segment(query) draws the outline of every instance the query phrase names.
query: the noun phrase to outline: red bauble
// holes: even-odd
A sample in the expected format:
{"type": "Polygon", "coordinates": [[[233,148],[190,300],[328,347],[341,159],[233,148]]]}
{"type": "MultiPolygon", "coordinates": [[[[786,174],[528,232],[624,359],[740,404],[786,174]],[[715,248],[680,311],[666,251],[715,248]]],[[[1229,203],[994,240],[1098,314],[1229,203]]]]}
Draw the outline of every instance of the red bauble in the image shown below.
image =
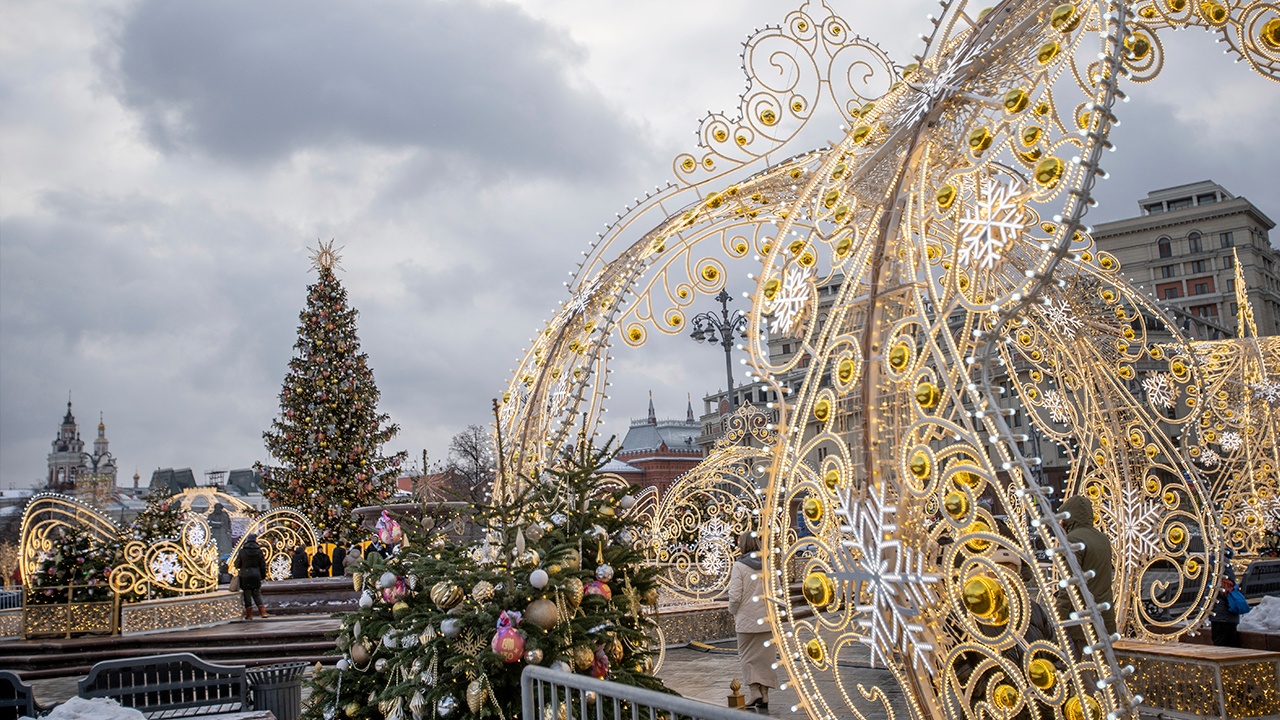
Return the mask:
{"type": "Polygon", "coordinates": [[[600,595],[606,600],[611,600],[612,594],[610,587],[605,583],[598,581],[591,581],[584,586],[584,594],[589,595],[600,595]]]}
{"type": "Polygon", "coordinates": [[[522,659],[525,646],[525,640],[522,634],[513,627],[505,627],[497,630],[491,644],[492,650],[506,663],[514,663],[522,659]]]}

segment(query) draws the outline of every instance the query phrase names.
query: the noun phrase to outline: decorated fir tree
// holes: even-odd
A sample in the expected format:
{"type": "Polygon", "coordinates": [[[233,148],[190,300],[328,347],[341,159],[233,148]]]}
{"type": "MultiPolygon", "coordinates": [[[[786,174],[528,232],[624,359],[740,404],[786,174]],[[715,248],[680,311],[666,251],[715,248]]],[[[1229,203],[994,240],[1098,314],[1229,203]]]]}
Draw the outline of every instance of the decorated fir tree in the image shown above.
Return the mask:
{"type": "Polygon", "coordinates": [[[263,479],[266,495],[273,505],[293,507],[309,517],[328,543],[356,539],[360,522],[352,518],[352,509],[378,503],[390,494],[404,452],[384,457],[381,447],[398,432],[398,425],[388,423],[389,415],[377,413],[379,392],[356,334],[357,311],[348,306],[346,291],[333,273],[339,261],[331,243],[322,243],[312,258],[320,278],[309,287],[306,307],[301,311],[297,344],[280,395],[281,413],[264,436],[269,453],[281,464],[266,468],[263,479]]]}
{"type": "MultiPolygon", "coordinates": [[[[601,489],[596,473],[610,454],[584,447],[564,463],[564,469],[527,482],[527,489],[514,499],[478,509],[472,520],[483,540],[479,542],[405,528],[398,549],[385,560],[374,555],[361,566],[355,581],[362,594],[359,610],[344,616],[337,640],[340,663],[315,675],[305,718],[347,718],[351,720],[511,718],[520,716],[519,676],[526,664],[537,664],[660,690],[663,683],[652,674],[655,644],[656,567],[647,563],[635,545],[640,535],[639,523],[625,512],[634,499],[627,488],[601,489]]],[[[382,520],[379,540],[391,543],[401,531],[382,520]]]]}
{"type": "Polygon", "coordinates": [[[95,537],[90,531],[78,526],[65,526],[53,548],[42,561],[34,575],[26,579],[27,604],[54,604],[72,602],[102,602],[114,599],[109,582],[111,571],[122,559],[122,546],[118,539],[105,540],[95,537]]]}
{"type": "Polygon", "coordinates": [[[179,506],[167,497],[149,497],[146,506],[136,517],[130,525],[129,532],[134,539],[152,541],[164,538],[179,538],[183,517],[179,506]]]}

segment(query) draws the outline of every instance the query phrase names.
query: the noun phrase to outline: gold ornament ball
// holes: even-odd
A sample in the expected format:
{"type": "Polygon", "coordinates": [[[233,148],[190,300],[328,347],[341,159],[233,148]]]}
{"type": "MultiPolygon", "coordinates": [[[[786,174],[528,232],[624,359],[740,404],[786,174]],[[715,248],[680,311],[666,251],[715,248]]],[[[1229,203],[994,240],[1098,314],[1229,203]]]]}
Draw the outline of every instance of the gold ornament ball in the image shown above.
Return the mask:
{"type": "Polygon", "coordinates": [[[462,589],[451,583],[446,581],[440,581],[433,586],[430,592],[431,599],[436,605],[442,609],[447,610],[452,608],[462,601],[463,597],[463,593],[462,589]]]}
{"type": "Polygon", "coordinates": [[[544,598],[540,598],[530,603],[526,608],[524,619],[536,625],[544,630],[549,630],[557,624],[559,612],[554,602],[544,598]]]}
{"type": "Polygon", "coordinates": [[[362,640],[353,644],[350,649],[351,660],[357,665],[365,665],[371,658],[371,653],[362,640]]]}
{"type": "Polygon", "coordinates": [[[1052,663],[1045,659],[1041,658],[1037,658],[1030,663],[1028,669],[1028,678],[1034,686],[1043,691],[1049,691],[1056,683],[1056,671],[1052,663]]]}
{"type": "Polygon", "coordinates": [[[562,562],[564,568],[571,570],[579,570],[581,567],[581,556],[578,550],[574,549],[570,549],[566,554],[562,562]]]}
{"type": "Polygon", "coordinates": [[[1067,720],[1102,720],[1103,714],[1100,706],[1096,700],[1090,696],[1085,696],[1085,702],[1083,708],[1078,696],[1072,696],[1067,702],[1064,708],[1064,713],[1067,720]]]}
{"type": "Polygon", "coordinates": [[[359,703],[354,701],[347,704],[344,708],[344,712],[348,717],[353,718],[357,717],[361,711],[361,707],[359,703]]]}
{"type": "Polygon", "coordinates": [[[615,638],[607,645],[607,655],[612,662],[619,662],[622,660],[624,653],[624,647],[622,643],[619,639],[615,638]]]}
{"type": "Polygon", "coordinates": [[[489,581],[481,580],[474,585],[471,592],[472,597],[479,602],[485,602],[492,598],[494,594],[494,587],[489,581]]]}
{"type": "Polygon", "coordinates": [[[409,611],[410,607],[407,602],[402,600],[397,602],[392,606],[393,617],[397,618],[401,618],[405,613],[409,611]]]}
{"type": "Polygon", "coordinates": [[[962,593],[962,597],[965,607],[976,617],[984,619],[990,619],[998,615],[1005,602],[1003,590],[997,581],[984,575],[972,577],[964,586],[962,593]]]}
{"type": "Polygon", "coordinates": [[[996,705],[1005,710],[1011,710],[1016,707],[1020,699],[1020,694],[1016,688],[1007,684],[1001,684],[995,688],[993,695],[993,699],[996,705]]]}
{"type": "Polygon", "coordinates": [[[584,585],[581,579],[574,577],[569,577],[564,583],[563,589],[565,593],[565,599],[571,610],[575,609],[580,605],[583,598],[584,590],[584,585]]]}
{"type": "Polygon", "coordinates": [[[594,661],[594,652],[588,646],[577,646],[572,649],[573,666],[578,670],[585,670],[591,667],[594,661]]]}

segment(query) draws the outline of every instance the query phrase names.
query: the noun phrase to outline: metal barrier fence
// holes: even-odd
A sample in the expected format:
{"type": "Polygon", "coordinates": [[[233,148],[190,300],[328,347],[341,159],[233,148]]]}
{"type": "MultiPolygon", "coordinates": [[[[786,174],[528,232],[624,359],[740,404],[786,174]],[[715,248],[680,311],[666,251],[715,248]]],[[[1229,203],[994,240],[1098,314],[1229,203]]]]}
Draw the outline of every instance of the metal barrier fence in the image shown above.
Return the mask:
{"type": "Polygon", "coordinates": [[[525,667],[521,677],[522,703],[522,720],[743,720],[752,713],[659,692],[534,665],[525,667]]]}

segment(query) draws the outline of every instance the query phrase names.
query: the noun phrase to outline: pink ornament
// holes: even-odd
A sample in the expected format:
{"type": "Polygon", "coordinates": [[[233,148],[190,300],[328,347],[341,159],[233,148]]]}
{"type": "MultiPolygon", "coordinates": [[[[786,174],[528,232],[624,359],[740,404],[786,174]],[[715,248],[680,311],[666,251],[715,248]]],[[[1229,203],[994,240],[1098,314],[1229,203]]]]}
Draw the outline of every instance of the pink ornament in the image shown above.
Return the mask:
{"type": "Polygon", "coordinates": [[[379,540],[385,545],[389,546],[399,545],[403,538],[403,532],[399,522],[393,519],[384,511],[383,511],[375,526],[375,533],[379,540]]]}
{"type": "Polygon", "coordinates": [[[591,595],[600,595],[606,600],[611,600],[612,594],[610,587],[606,583],[598,581],[591,581],[584,586],[584,594],[591,595]]]}
{"type": "Polygon", "coordinates": [[[591,670],[592,676],[598,679],[602,679],[606,677],[609,671],[610,665],[609,659],[602,648],[598,648],[595,652],[591,670]]]}
{"type": "Polygon", "coordinates": [[[514,663],[522,659],[524,653],[525,641],[523,634],[515,628],[522,618],[521,613],[514,611],[502,611],[497,626],[497,630],[491,644],[492,650],[506,663],[514,663]]]}
{"type": "Polygon", "coordinates": [[[404,578],[398,578],[392,587],[382,589],[382,597],[386,603],[393,604],[401,599],[407,594],[408,588],[404,578]]]}

